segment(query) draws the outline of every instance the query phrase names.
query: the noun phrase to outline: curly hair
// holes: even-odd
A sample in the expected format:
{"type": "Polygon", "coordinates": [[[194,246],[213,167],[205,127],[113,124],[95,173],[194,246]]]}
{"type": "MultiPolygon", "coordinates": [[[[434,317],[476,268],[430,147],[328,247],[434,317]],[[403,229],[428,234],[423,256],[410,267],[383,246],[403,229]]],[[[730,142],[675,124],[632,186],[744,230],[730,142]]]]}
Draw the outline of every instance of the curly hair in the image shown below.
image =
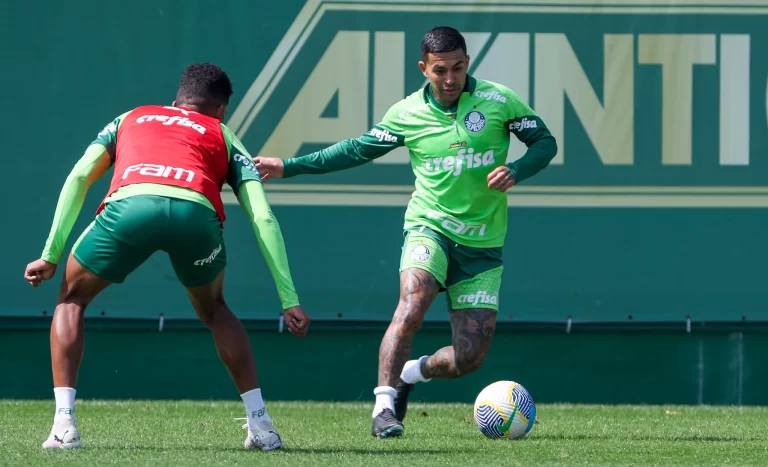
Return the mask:
{"type": "Polygon", "coordinates": [[[203,62],[190,64],[182,74],[181,81],[176,96],[176,100],[179,105],[188,104],[206,107],[216,107],[228,104],[232,93],[232,84],[227,74],[217,65],[203,62]]]}

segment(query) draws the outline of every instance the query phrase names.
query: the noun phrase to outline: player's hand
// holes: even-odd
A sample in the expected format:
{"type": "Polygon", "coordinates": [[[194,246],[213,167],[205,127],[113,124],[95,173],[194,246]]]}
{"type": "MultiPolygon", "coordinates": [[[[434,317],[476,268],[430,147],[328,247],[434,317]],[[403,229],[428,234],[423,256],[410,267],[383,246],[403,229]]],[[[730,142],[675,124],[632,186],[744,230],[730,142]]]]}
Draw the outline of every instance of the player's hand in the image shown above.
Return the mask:
{"type": "Polygon", "coordinates": [[[307,335],[310,319],[300,306],[296,306],[284,310],[284,318],[290,332],[297,336],[303,336],[307,335]]]}
{"type": "Polygon", "coordinates": [[[500,166],[493,170],[488,176],[488,188],[498,190],[502,192],[506,192],[510,188],[515,185],[515,180],[514,176],[509,168],[505,166],[500,166]]]}
{"type": "Polygon", "coordinates": [[[254,160],[262,181],[265,182],[272,178],[282,178],[284,174],[284,165],[283,160],[279,158],[263,157],[257,156],[254,160]]]}
{"type": "Polygon", "coordinates": [[[24,279],[34,287],[36,287],[40,285],[42,281],[51,279],[54,275],[57,269],[57,265],[46,261],[42,259],[38,259],[28,264],[25,271],[24,279]]]}

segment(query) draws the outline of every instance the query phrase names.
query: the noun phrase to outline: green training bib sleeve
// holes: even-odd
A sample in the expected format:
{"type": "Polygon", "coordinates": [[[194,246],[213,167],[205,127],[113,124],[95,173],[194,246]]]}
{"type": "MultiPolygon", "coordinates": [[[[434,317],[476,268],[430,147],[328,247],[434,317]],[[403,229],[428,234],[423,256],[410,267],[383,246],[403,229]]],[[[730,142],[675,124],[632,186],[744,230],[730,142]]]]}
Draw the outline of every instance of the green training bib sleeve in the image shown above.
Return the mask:
{"type": "Polygon", "coordinates": [[[100,177],[110,167],[109,152],[103,144],[91,144],[69,174],[60,193],[50,231],[41,256],[43,260],[55,264],[59,263],[64,252],[65,245],[84,203],[85,198],[90,185],[100,177]]]}
{"type": "Polygon", "coordinates": [[[238,198],[241,206],[250,220],[257,238],[261,251],[274,280],[283,309],[298,306],[299,300],[291,277],[287,254],[279,224],[276,219],[268,204],[262,184],[258,181],[247,180],[240,187],[238,198]]]}
{"type": "Polygon", "coordinates": [[[230,129],[223,124],[221,126],[230,156],[230,164],[227,181],[251,223],[261,251],[274,280],[283,309],[299,306],[299,300],[291,277],[287,254],[280,226],[269,205],[257,170],[254,161],[242,143],[230,129]]]}
{"type": "Polygon", "coordinates": [[[114,164],[116,155],[116,150],[117,134],[119,126],[124,119],[131,111],[122,114],[109,123],[100,131],[95,139],[91,144],[99,144],[104,146],[109,154],[112,164],[114,164]]]}

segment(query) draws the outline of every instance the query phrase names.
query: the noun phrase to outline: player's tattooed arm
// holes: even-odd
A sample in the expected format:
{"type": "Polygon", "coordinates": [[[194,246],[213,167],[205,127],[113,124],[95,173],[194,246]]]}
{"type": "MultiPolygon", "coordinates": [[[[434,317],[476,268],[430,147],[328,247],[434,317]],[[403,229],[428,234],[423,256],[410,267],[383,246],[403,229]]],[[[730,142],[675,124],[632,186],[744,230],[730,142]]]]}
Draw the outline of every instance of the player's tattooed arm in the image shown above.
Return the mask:
{"type": "Polygon", "coordinates": [[[422,325],[424,315],[434,299],[439,289],[439,285],[432,274],[421,269],[409,268],[402,272],[400,277],[400,300],[390,325],[382,341],[379,354],[379,366],[378,385],[395,387],[399,381],[402,369],[406,361],[410,358],[412,339],[414,335],[422,325]]]}
{"type": "Polygon", "coordinates": [[[453,345],[441,349],[427,359],[422,360],[421,372],[425,378],[448,379],[454,379],[477,370],[482,364],[490,348],[496,322],[497,312],[489,309],[450,310],[450,319],[453,331],[453,345]]]}

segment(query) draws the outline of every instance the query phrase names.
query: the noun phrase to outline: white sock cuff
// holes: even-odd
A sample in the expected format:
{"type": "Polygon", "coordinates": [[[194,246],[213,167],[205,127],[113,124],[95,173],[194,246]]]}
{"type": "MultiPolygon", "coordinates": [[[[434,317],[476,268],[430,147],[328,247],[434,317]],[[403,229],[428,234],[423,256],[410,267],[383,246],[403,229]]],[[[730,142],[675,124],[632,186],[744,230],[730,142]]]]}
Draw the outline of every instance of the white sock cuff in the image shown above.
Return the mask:
{"type": "Polygon", "coordinates": [[[373,392],[377,396],[372,414],[374,418],[385,409],[389,409],[394,411],[394,398],[396,395],[396,391],[393,387],[387,386],[380,386],[375,388],[373,392]]]}
{"type": "Polygon", "coordinates": [[[406,363],[403,368],[401,375],[401,380],[408,384],[414,384],[418,382],[427,382],[431,380],[424,377],[421,371],[421,365],[423,360],[424,360],[430,357],[426,355],[416,360],[411,360],[406,363]]]}
{"type": "Polygon", "coordinates": [[[395,389],[395,388],[388,386],[379,386],[374,389],[374,395],[378,396],[379,395],[387,395],[393,397],[395,397],[397,393],[395,389]]]}
{"type": "Polygon", "coordinates": [[[246,399],[246,398],[255,397],[262,397],[261,394],[261,390],[260,388],[256,388],[245,393],[241,394],[241,398],[246,399]]]}

